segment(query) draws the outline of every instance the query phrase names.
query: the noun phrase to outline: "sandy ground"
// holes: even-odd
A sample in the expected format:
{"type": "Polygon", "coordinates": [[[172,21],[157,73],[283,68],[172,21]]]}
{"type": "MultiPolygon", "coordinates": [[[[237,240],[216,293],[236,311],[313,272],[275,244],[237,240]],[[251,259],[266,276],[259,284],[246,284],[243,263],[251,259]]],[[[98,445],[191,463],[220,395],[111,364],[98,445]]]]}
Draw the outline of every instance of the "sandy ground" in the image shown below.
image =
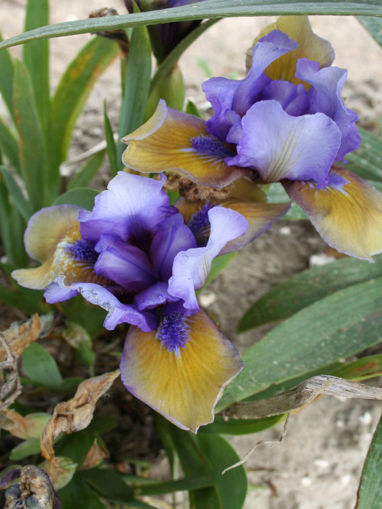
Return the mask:
{"type": "MultiPolygon", "coordinates": [[[[245,509],[346,509],[354,507],[356,491],[363,461],[380,413],[381,405],[360,401],[346,401],[325,397],[291,418],[285,440],[279,445],[259,447],[248,462],[248,475],[251,486],[267,483],[269,488],[251,490],[246,501],[245,509]]],[[[229,268],[204,293],[203,300],[208,310],[219,322],[222,329],[242,351],[260,338],[263,331],[252,331],[239,336],[234,333],[235,323],[251,302],[277,282],[309,266],[310,255],[325,251],[325,247],[309,224],[288,224],[284,222],[276,225],[244,251],[239,254],[229,268]]],[[[364,124],[379,122],[382,115],[382,51],[357,21],[348,17],[312,17],[312,25],[318,34],[330,40],[336,51],[336,64],[349,70],[349,79],[344,92],[348,106],[357,110],[364,124]]],[[[185,54],[181,62],[189,96],[202,105],[204,99],[200,92],[200,84],[206,77],[197,60],[202,59],[207,63],[214,75],[226,76],[233,72],[243,75],[245,52],[260,29],[270,22],[270,18],[232,18],[220,22],[203,35],[185,54]]],[[[117,63],[110,68],[97,85],[75,131],[75,144],[73,154],[89,148],[102,139],[103,131],[101,113],[104,98],[108,101],[110,117],[114,123],[118,117],[119,101],[119,68],[117,63]]],[[[92,10],[111,5],[121,13],[125,12],[122,1],[109,0],[107,5],[101,0],[59,2],[51,1],[51,22],[58,22],[84,18],[92,10]]],[[[52,87],[56,85],[62,72],[81,46],[89,40],[89,34],[51,40],[52,64],[52,87]]],[[[4,39],[22,31],[24,0],[0,0],[0,25],[4,39]]],[[[260,439],[278,439],[281,432],[279,427],[253,436],[232,439],[239,454],[243,455],[260,439]]],[[[11,51],[16,55],[20,54],[20,47],[11,51]]]]}

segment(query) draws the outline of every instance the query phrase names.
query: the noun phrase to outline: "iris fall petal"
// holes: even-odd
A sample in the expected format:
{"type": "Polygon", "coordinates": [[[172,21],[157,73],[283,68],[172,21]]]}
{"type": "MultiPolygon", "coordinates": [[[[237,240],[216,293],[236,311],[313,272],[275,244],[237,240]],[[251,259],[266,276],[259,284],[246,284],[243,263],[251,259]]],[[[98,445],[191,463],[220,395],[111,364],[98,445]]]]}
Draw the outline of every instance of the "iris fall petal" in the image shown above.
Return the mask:
{"type": "Polygon", "coordinates": [[[357,176],[345,169],[337,168],[331,172],[329,184],[325,189],[318,190],[313,183],[303,182],[286,182],[284,185],[289,195],[306,213],[319,233],[328,244],[337,250],[351,256],[372,261],[372,255],[382,252],[382,194],[357,176]]]}
{"type": "Polygon", "coordinates": [[[182,429],[197,431],[200,426],[213,421],[213,410],[225,387],[241,370],[242,366],[235,348],[218,330],[202,310],[187,319],[188,337],[186,345],[177,352],[167,350],[156,336],[155,332],[145,333],[135,327],[131,327],[127,336],[120,366],[122,381],[129,391],[182,429]]]}

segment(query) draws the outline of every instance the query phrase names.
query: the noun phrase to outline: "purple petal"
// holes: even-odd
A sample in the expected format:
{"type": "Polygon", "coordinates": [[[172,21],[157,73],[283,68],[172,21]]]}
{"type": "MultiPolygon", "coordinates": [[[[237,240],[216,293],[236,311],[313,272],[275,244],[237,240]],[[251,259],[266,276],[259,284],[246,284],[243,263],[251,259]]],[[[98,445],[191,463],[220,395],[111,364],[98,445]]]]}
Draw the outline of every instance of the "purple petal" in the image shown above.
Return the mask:
{"type": "Polygon", "coordinates": [[[184,300],[184,307],[191,312],[196,313],[199,309],[195,293],[195,289],[201,288],[208,277],[212,261],[222,250],[228,242],[244,234],[247,230],[249,226],[248,221],[240,214],[233,210],[220,207],[215,207],[208,211],[211,228],[211,232],[207,245],[204,247],[188,249],[177,254],[174,260],[173,269],[173,274],[169,281],[169,285],[168,290],[171,295],[184,300]]]}
{"type": "Polygon", "coordinates": [[[158,282],[150,287],[144,290],[135,296],[135,302],[137,307],[140,312],[147,309],[153,309],[158,306],[165,304],[167,302],[173,302],[179,299],[175,298],[168,293],[168,282],[158,282]]]}
{"type": "Polygon", "coordinates": [[[150,255],[157,273],[158,278],[163,281],[168,279],[171,275],[172,271],[172,266],[175,256],[180,252],[196,246],[196,241],[190,229],[184,224],[183,217],[179,214],[175,214],[163,222],[155,235],[150,248],[150,255]]]}
{"type": "MultiPolygon", "coordinates": [[[[126,243],[110,236],[107,236],[109,241],[108,244],[104,237],[102,240],[103,248],[94,267],[95,272],[101,275],[126,289],[130,293],[134,293],[148,287],[153,283],[155,279],[151,263],[145,252],[137,247],[126,243]]],[[[99,249],[98,243],[96,247],[99,249]]]]}
{"type": "Polygon", "coordinates": [[[336,157],[336,161],[343,161],[346,154],[357,149],[361,142],[361,138],[356,127],[355,123],[358,119],[357,113],[345,107],[341,97],[341,91],[346,80],[347,75],[347,71],[336,67],[329,67],[320,69],[319,64],[307,59],[300,59],[297,64],[297,68],[296,77],[303,80],[312,85],[309,91],[309,113],[313,113],[320,112],[324,113],[335,121],[341,132],[342,136],[341,144],[336,157]]]}
{"type": "Polygon", "coordinates": [[[269,100],[273,99],[278,101],[284,110],[291,115],[296,116],[306,113],[308,105],[308,97],[305,89],[302,84],[296,85],[286,81],[271,81],[264,89],[261,95],[261,100],[269,100]]]}
{"type": "Polygon", "coordinates": [[[298,48],[298,44],[290,38],[284,33],[278,30],[274,30],[258,41],[253,50],[252,61],[252,66],[246,78],[240,84],[233,99],[233,109],[242,116],[252,105],[263,88],[271,80],[264,73],[267,67],[274,61],[283,55],[298,48]]]}
{"type": "Polygon", "coordinates": [[[242,120],[243,135],[237,147],[238,156],[225,161],[229,164],[257,169],[262,180],[269,182],[277,182],[286,178],[293,180],[315,180],[320,188],[326,185],[328,173],[337,153],[341,138],[340,130],[331,119],[322,113],[294,117],[287,114],[276,100],[258,102],[250,108],[242,120]]]}
{"type": "Polygon", "coordinates": [[[107,190],[102,192],[96,197],[93,211],[84,211],[80,213],[80,228],[82,237],[90,241],[97,241],[102,233],[118,236],[125,241],[132,235],[139,236],[144,232],[152,232],[159,223],[175,211],[170,207],[167,193],[162,190],[165,179],[163,175],[160,181],[130,174],[120,171],[109,183],[107,190]]]}
{"type": "Polygon", "coordinates": [[[116,296],[111,293],[107,288],[94,283],[84,283],[82,282],[74,283],[69,286],[64,285],[63,278],[59,278],[56,282],[51,284],[47,289],[44,295],[48,303],[53,303],[62,300],[66,300],[80,293],[85,299],[91,303],[99,306],[108,312],[103,325],[107,330],[113,330],[119,323],[127,323],[131,325],[135,325],[145,332],[149,332],[155,329],[158,323],[156,317],[149,312],[142,313],[133,306],[121,303],[116,296]]]}

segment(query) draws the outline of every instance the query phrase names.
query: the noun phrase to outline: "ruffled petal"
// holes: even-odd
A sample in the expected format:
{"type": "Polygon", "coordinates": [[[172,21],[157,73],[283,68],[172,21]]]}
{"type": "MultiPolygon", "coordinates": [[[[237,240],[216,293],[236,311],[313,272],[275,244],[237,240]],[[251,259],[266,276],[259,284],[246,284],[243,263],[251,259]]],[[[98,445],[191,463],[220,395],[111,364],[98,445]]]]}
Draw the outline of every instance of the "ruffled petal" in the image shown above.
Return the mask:
{"type": "Polygon", "coordinates": [[[349,152],[354,151],[361,145],[361,138],[355,123],[358,119],[358,115],[353,111],[345,107],[341,96],[341,92],[347,77],[347,71],[336,67],[332,67],[320,69],[319,64],[302,58],[297,65],[297,69],[296,76],[312,85],[309,91],[309,108],[308,113],[315,113],[320,112],[324,113],[335,121],[342,134],[341,144],[337,153],[335,161],[344,161],[344,156],[349,152]]]}
{"type": "Polygon", "coordinates": [[[261,234],[267,230],[272,226],[273,222],[279,219],[287,213],[290,207],[291,203],[257,203],[246,201],[228,200],[220,204],[222,206],[234,210],[246,218],[250,226],[247,232],[242,236],[229,242],[219,254],[223,254],[239,250],[257,238],[261,234]]]}
{"type": "Polygon", "coordinates": [[[121,303],[116,296],[111,293],[107,288],[97,284],[80,282],[67,285],[64,283],[63,278],[59,278],[56,282],[52,283],[45,291],[44,296],[48,303],[54,303],[66,300],[80,294],[88,301],[93,304],[97,305],[106,310],[108,313],[103,324],[106,329],[113,330],[118,324],[127,323],[138,327],[145,332],[149,332],[155,329],[158,322],[154,315],[146,312],[144,313],[137,310],[134,306],[121,303]]]}
{"type": "Polygon", "coordinates": [[[195,182],[214,187],[222,187],[232,182],[246,173],[244,169],[226,166],[224,159],[227,149],[217,138],[212,151],[198,151],[194,146],[192,140],[197,140],[206,136],[207,132],[203,121],[196,117],[168,108],[164,101],[160,101],[157,110],[152,118],[137,130],[123,138],[124,143],[128,143],[128,147],[123,154],[123,162],[127,167],[141,172],[156,173],[166,171],[173,171],[185,175],[195,182]],[[220,142],[220,155],[217,149],[220,142]]]}
{"type": "Polygon", "coordinates": [[[42,209],[30,217],[24,236],[25,247],[28,254],[32,258],[42,262],[46,261],[54,252],[59,241],[70,231],[78,225],[78,216],[81,209],[73,205],[59,205],[42,209]]]}
{"type": "Polygon", "coordinates": [[[178,299],[171,296],[168,292],[168,282],[158,282],[146,289],[136,295],[134,300],[138,310],[153,309],[166,303],[167,302],[174,302],[178,300],[178,299]]]}
{"type": "Polygon", "coordinates": [[[208,277],[212,261],[223,249],[227,243],[243,235],[248,230],[249,226],[248,221],[236,211],[218,206],[209,210],[208,215],[210,223],[210,235],[206,247],[193,248],[178,253],[174,259],[172,276],[169,280],[169,285],[168,290],[171,295],[184,301],[184,308],[192,313],[198,312],[199,308],[195,293],[195,289],[201,288],[208,277]]]}
{"type": "Polygon", "coordinates": [[[313,33],[309,20],[307,16],[281,16],[276,22],[268,26],[264,29],[256,40],[257,41],[274,30],[279,30],[298,43],[298,47],[275,61],[266,69],[266,74],[274,80],[286,80],[295,84],[302,82],[294,76],[298,59],[303,58],[307,58],[314,61],[319,62],[320,67],[330,66],[334,59],[334,50],[329,42],[313,33]]]}
{"type": "Polygon", "coordinates": [[[190,229],[184,223],[181,214],[176,214],[163,222],[160,226],[152,241],[150,249],[150,256],[156,270],[159,280],[166,281],[171,277],[173,261],[178,252],[186,250],[190,248],[196,247],[195,239],[190,229]]]}
{"type": "Polygon", "coordinates": [[[277,101],[270,100],[258,102],[250,108],[242,120],[243,135],[237,147],[238,156],[226,160],[228,164],[253,167],[257,170],[261,178],[266,182],[277,182],[283,179],[300,180],[314,179],[320,188],[325,186],[330,168],[334,161],[341,141],[341,133],[333,120],[321,113],[296,117],[291,116],[285,113],[277,101]]]}
{"type": "Polygon", "coordinates": [[[284,186],[290,196],[306,213],[319,233],[328,244],[337,250],[351,256],[372,261],[371,256],[382,252],[382,194],[376,190],[369,184],[345,169],[335,168],[331,173],[329,184],[325,189],[319,190],[311,183],[299,182],[286,182],[284,186]]]}
{"type": "Polygon", "coordinates": [[[127,336],[120,366],[122,380],[126,388],[135,396],[143,401],[180,428],[197,432],[198,428],[213,421],[214,407],[221,396],[224,388],[241,370],[242,366],[235,348],[216,328],[203,311],[187,318],[188,338],[184,347],[175,352],[165,348],[154,332],[145,334],[135,327],[131,327],[127,336]]]}
{"type": "Polygon", "coordinates": [[[95,204],[92,211],[83,211],[80,215],[80,229],[82,237],[87,240],[96,242],[102,234],[119,236],[122,240],[126,240],[132,235],[138,237],[148,232],[155,231],[155,226],[176,211],[169,204],[169,198],[166,192],[162,190],[165,179],[164,175],[160,181],[122,172],[121,172],[108,183],[108,189],[100,193],[95,199],[95,204]]]}

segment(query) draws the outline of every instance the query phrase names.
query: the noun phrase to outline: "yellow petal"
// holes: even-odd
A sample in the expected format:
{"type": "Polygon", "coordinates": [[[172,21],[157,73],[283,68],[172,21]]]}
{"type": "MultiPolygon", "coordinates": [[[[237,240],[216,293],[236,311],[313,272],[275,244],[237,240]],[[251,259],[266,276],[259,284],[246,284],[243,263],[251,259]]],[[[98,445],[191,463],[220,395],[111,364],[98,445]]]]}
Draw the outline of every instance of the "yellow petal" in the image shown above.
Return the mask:
{"type": "Polygon", "coordinates": [[[196,432],[200,426],[212,422],[214,418],[213,410],[225,387],[242,369],[242,365],[232,344],[221,334],[203,311],[188,318],[189,338],[184,347],[178,353],[168,351],[156,337],[156,332],[144,333],[134,326],[129,329],[121,362],[121,376],[124,384],[128,390],[182,429],[189,429],[196,432]]]}
{"type": "Polygon", "coordinates": [[[185,175],[193,181],[201,184],[219,188],[229,184],[247,173],[248,169],[225,165],[223,158],[214,155],[198,153],[193,147],[191,140],[196,137],[206,135],[206,129],[203,121],[197,117],[180,112],[167,107],[165,102],[161,100],[154,115],[144,124],[134,132],[124,137],[122,141],[128,144],[128,148],[124,152],[122,157],[123,163],[129,168],[141,172],[156,173],[166,171],[172,171],[185,175]]]}
{"type": "Polygon", "coordinates": [[[79,225],[78,219],[79,207],[72,205],[60,205],[42,209],[30,218],[25,234],[25,246],[28,253],[31,257],[42,262],[46,261],[54,252],[58,243],[70,230],[79,225]]]}
{"type": "Polygon", "coordinates": [[[322,237],[330,246],[343,253],[362,259],[372,261],[371,256],[382,252],[382,194],[360,178],[345,169],[336,167],[331,174],[343,181],[343,185],[337,184],[328,185],[325,189],[317,190],[314,184],[300,181],[286,183],[285,188],[292,199],[296,201],[298,205],[302,207],[322,237]]]}
{"type": "Polygon", "coordinates": [[[266,35],[273,30],[279,30],[285,33],[299,45],[297,49],[290,52],[274,61],[266,70],[266,74],[271,78],[275,80],[286,80],[295,84],[302,83],[308,88],[310,86],[294,77],[298,58],[307,58],[320,63],[320,67],[330,66],[334,58],[334,50],[329,42],[313,33],[309,20],[307,16],[281,16],[276,22],[266,27],[261,33],[255,42],[266,35]]]}
{"type": "Polygon", "coordinates": [[[231,200],[227,200],[219,204],[227,208],[233,209],[243,215],[248,221],[250,226],[247,232],[241,237],[229,242],[225,247],[221,253],[222,254],[238,250],[254,240],[259,235],[271,227],[274,221],[285,215],[290,207],[290,203],[259,203],[247,201],[231,200]]]}

